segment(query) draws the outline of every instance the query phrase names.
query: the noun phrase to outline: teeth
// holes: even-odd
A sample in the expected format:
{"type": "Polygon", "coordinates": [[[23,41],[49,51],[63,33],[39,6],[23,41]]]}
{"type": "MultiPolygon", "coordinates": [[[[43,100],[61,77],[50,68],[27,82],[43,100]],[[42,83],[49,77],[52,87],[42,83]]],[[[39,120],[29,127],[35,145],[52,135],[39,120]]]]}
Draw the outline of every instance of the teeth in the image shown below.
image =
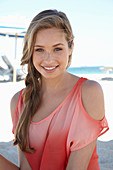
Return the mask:
{"type": "Polygon", "coordinates": [[[44,67],[45,69],[50,70],[54,69],[56,67],[44,67]]]}

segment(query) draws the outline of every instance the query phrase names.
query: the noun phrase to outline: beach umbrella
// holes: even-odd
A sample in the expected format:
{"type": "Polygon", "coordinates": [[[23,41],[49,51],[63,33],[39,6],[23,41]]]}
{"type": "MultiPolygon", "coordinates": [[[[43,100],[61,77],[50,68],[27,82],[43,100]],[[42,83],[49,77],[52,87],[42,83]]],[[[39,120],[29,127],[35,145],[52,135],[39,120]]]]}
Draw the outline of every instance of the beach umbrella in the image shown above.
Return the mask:
{"type": "Polygon", "coordinates": [[[16,58],[17,44],[17,39],[20,38],[24,38],[26,32],[26,28],[18,27],[14,27],[0,26],[0,36],[5,36],[3,37],[7,36],[11,38],[14,38],[15,40],[15,58],[16,58]]]}
{"type": "MultiPolygon", "coordinates": [[[[15,47],[14,47],[15,49],[14,54],[15,52],[14,56],[15,61],[16,60],[17,52],[17,39],[20,38],[24,38],[26,32],[26,28],[18,27],[12,27],[4,26],[0,26],[0,36],[4,36],[2,37],[8,36],[10,38],[14,38],[15,40],[15,47]]],[[[16,81],[16,69],[14,64],[13,77],[13,81],[16,81]]]]}

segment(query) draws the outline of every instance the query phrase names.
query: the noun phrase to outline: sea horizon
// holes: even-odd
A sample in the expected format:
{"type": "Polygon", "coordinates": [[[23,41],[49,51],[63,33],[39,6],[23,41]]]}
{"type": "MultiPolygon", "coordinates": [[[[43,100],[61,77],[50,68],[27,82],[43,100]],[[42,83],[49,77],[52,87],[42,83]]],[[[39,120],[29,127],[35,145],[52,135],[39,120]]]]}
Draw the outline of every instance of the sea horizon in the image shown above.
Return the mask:
{"type": "Polygon", "coordinates": [[[105,69],[104,67],[106,66],[79,66],[75,67],[70,67],[66,70],[70,73],[75,74],[108,74],[106,73],[110,74],[113,74],[113,70],[109,69],[105,69]]]}

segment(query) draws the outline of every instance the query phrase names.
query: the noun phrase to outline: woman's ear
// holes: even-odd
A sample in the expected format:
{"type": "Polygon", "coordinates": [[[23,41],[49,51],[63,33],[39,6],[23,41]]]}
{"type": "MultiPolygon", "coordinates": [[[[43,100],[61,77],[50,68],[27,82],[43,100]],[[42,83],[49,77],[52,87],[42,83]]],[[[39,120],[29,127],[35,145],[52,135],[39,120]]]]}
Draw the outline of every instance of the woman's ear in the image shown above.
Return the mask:
{"type": "Polygon", "coordinates": [[[74,43],[74,42],[72,42],[72,46],[71,47],[73,53],[74,43]]]}
{"type": "Polygon", "coordinates": [[[70,55],[72,55],[73,50],[74,46],[74,42],[72,41],[69,48],[70,50],[70,55]]]}

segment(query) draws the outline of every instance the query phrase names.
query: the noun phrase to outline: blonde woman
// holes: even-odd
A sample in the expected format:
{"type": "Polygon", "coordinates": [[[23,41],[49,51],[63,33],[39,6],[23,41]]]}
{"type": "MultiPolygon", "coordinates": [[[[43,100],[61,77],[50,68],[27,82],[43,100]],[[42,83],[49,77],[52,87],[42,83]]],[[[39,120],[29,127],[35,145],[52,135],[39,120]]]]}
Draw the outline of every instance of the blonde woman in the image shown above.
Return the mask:
{"type": "Polygon", "coordinates": [[[27,170],[87,170],[98,170],[100,169],[98,161],[97,148],[97,138],[109,129],[104,113],[105,113],[104,106],[104,99],[101,87],[97,82],[85,79],[87,78],[78,77],[67,72],[67,68],[70,66],[74,43],[74,38],[69,20],[65,14],[56,10],[45,10],[40,13],[32,20],[25,36],[23,52],[23,56],[21,60],[21,65],[28,64],[28,73],[25,80],[25,88],[15,94],[11,101],[11,112],[13,123],[13,132],[15,137],[14,141],[14,145],[18,145],[19,158],[20,164],[19,168],[14,165],[1,156],[0,159],[0,165],[1,169],[16,170],[16,169],[27,170]]]}

